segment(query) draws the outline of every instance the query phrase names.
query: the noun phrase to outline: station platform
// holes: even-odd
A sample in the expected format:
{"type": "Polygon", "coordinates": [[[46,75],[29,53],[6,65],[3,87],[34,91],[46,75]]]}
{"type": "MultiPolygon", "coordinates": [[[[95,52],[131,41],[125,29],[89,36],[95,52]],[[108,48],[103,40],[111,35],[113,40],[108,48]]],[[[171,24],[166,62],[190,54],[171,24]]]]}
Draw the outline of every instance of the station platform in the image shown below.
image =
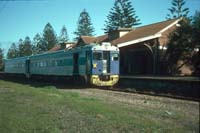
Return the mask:
{"type": "Polygon", "coordinates": [[[144,75],[146,76],[140,75],[142,76],[128,75],[120,75],[120,79],[147,79],[152,80],[150,79],[155,80],[173,80],[177,81],[175,80],[182,81],[195,81],[199,82],[198,81],[200,82],[200,77],[196,77],[182,76],[154,76],[150,75],[148,76],[144,75]]]}
{"type": "Polygon", "coordinates": [[[163,94],[169,94],[187,97],[191,97],[196,99],[200,99],[200,78],[198,77],[182,77],[158,76],[143,76],[125,75],[120,75],[120,79],[118,85],[121,88],[127,88],[131,90],[137,91],[148,92],[163,94]]]}

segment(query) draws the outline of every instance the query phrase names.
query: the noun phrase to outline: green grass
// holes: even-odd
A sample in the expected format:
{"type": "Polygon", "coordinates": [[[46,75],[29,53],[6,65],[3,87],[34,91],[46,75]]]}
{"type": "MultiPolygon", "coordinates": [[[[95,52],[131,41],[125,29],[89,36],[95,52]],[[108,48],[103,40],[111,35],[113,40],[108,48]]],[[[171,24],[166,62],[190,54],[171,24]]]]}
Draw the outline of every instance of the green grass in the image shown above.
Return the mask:
{"type": "Polygon", "coordinates": [[[148,108],[124,104],[102,100],[92,96],[83,96],[75,92],[61,91],[52,86],[46,86],[42,88],[38,87],[34,87],[27,85],[0,80],[0,132],[3,133],[17,132],[21,133],[26,132],[63,132],[129,132],[198,132],[199,128],[199,121],[195,118],[200,116],[193,116],[185,115],[185,113],[180,111],[175,111],[170,115],[166,114],[164,109],[148,108]]]}

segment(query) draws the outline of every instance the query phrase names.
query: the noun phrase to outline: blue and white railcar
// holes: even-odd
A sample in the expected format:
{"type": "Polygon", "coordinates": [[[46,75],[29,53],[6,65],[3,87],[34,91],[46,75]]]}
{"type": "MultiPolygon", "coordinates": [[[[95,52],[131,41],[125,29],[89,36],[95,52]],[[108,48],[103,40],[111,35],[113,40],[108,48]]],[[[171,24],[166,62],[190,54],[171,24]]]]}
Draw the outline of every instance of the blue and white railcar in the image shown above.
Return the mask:
{"type": "Polygon", "coordinates": [[[81,77],[81,79],[84,79],[87,83],[99,86],[111,86],[117,83],[119,79],[119,50],[118,48],[107,43],[103,43],[102,45],[96,44],[87,44],[84,46],[77,47],[69,50],[62,50],[54,52],[47,53],[14,59],[6,60],[5,65],[5,73],[16,73],[25,74],[28,78],[35,75],[44,76],[65,76],[73,78],[81,77]]]}

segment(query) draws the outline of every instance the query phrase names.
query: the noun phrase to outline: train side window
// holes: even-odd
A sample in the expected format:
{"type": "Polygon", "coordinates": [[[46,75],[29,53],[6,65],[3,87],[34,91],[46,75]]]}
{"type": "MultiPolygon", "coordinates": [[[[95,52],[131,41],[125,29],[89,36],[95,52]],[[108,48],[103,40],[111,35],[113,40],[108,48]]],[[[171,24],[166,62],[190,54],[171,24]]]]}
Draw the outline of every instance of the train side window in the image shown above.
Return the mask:
{"type": "Polygon", "coordinates": [[[45,60],[43,63],[43,67],[46,67],[47,65],[45,60]]]}
{"type": "Polygon", "coordinates": [[[52,66],[55,66],[55,60],[52,60],[52,66]]]}
{"type": "Polygon", "coordinates": [[[55,66],[58,66],[58,60],[55,60],[55,66]]]}
{"type": "Polygon", "coordinates": [[[57,60],[58,64],[58,66],[62,66],[62,60],[57,60]]]}
{"type": "Polygon", "coordinates": [[[93,60],[102,60],[102,53],[98,52],[94,52],[93,55],[93,60]]]}
{"type": "Polygon", "coordinates": [[[63,62],[65,66],[66,64],[67,66],[67,60],[65,58],[63,62]]]}

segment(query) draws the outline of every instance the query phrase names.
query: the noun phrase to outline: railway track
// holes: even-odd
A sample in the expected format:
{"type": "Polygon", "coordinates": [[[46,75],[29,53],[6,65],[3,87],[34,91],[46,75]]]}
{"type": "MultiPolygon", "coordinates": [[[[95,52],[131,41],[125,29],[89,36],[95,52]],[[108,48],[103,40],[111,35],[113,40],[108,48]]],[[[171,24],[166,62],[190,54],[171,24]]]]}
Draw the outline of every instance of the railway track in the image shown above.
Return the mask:
{"type": "Polygon", "coordinates": [[[19,83],[23,84],[27,84],[31,86],[37,87],[54,86],[59,89],[82,89],[93,88],[106,90],[115,91],[121,92],[138,94],[154,96],[165,97],[177,99],[195,101],[200,101],[200,99],[199,97],[185,96],[178,94],[173,94],[169,92],[164,92],[160,91],[159,93],[151,90],[148,91],[148,89],[144,90],[142,90],[134,88],[130,88],[116,85],[117,86],[111,87],[99,87],[83,85],[74,84],[73,85],[71,81],[67,81],[63,79],[59,80],[60,79],[55,80],[49,79],[33,79],[29,80],[24,77],[25,76],[20,76],[20,75],[15,77],[6,75],[2,72],[0,72],[0,78],[1,80],[5,80],[19,83]]]}
{"type": "Polygon", "coordinates": [[[97,88],[99,89],[108,90],[121,92],[130,93],[138,94],[147,95],[153,96],[166,97],[175,99],[186,100],[195,101],[199,101],[200,103],[200,98],[198,98],[187,96],[176,95],[168,93],[157,93],[150,91],[141,91],[137,90],[134,88],[127,88],[111,87],[105,88],[107,87],[100,87],[102,88],[97,88]]]}

